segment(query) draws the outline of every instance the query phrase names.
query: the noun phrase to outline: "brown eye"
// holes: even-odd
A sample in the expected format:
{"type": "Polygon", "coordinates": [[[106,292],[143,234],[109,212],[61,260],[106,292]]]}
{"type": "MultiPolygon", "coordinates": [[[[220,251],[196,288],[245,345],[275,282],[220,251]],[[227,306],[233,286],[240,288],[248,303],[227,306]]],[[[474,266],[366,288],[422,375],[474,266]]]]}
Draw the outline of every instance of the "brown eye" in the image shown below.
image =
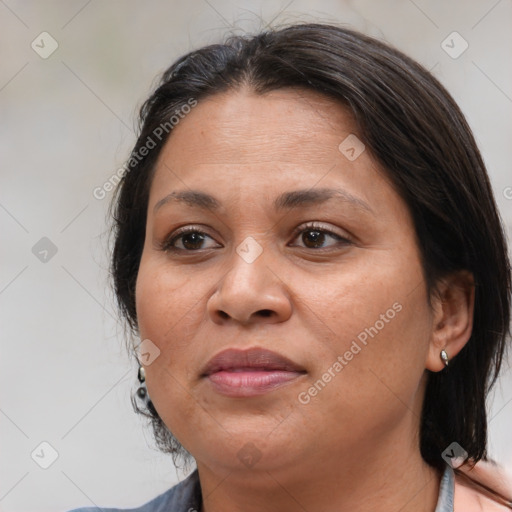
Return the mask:
{"type": "Polygon", "coordinates": [[[302,240],[308,248],[316,248],[324,243],[326,237],[325,233],[319,230],[307,230],[303,231],[302,240]]]}
{"type": "Polygon", "coordinates": [[[313,224],[312,225],[302,226],[296,234],[296,238],[299,237],[305,248],[312,249],[327,249],[342,245],[348,245],[352,243],[349,239],[320,226],[313,224]],[[330,238],[336,242],[328,245],[324,245],[330,238]]]}
{"type": "Polygon", "coordinates": [[[181,237],[177,237],[182,240],[182,244],[185,249],[200,249],[202,244],[205,239],[205,235],[197,232],[191,232],[180,236],[181,237]]]}
{"type": "Polygon", "coordinates": [[[161,249],[168,251],[187,251],[191,252],[211,248],[202,246],[207,238],[213,240],[210,236],[196,228],[192,227],[188,227],[173,234],[171,238],[164,242],[161,249]]]}

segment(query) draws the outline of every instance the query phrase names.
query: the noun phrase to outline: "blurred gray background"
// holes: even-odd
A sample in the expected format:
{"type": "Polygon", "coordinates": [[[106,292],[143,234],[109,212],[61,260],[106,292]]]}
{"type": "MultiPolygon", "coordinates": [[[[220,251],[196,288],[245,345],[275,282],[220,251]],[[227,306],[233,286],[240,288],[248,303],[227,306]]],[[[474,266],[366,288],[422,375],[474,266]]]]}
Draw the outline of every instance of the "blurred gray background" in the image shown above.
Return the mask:
{"type": "MultiPolygon", "coordinates": [[[[1,367],[0,376],[0,511],[62,511],[85,505],[134,507],[156,496],[187,475],[173,467],[171,458],[155,450],[150,430],[131,408],[129,394],[136,388],[136,369],[126,353],[122,326],[118,323],[108,279],[107,207],[111,194],[100,200],[93,195],[123,164],[133,143],[136,113],[160,73],[178,56],[198,46],[219,41],[227,32],[239,33],[296,21],[339,21],[393,44],[432,70],[458,101],[474,132],[484,156],[510,241],[512,230],[512,0],[451,1],[401,0],[368,1],[318,0],[250,1],[208,0],[170,1],[28,1],[0,0],[0,225],[2,234],[0,276],[1,367]]],[[[512,471],[512,373],[507,365],[490,406],[490,455],[512,471]]]]}

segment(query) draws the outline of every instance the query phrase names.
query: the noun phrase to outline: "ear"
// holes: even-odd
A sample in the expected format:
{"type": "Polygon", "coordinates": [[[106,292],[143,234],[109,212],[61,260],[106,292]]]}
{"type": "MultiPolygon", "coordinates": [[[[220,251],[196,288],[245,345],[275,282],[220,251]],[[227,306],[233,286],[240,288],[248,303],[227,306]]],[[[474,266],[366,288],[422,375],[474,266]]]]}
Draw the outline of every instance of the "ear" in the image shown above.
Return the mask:
{"type": "Polygon", "coordinates": [[[466,344],[471,336],[473,325],[474,301],[474,276],[468,271],[458,271],[440,280],[437,286],[437,291],[432,298],[432,304],[434,313],[433,317],[432,332],[426,363],[426,368],[434,372],[441,371],[445,366],[440,356],[441,350],[445,350],[450,361],[454,358],[466,344]]]}

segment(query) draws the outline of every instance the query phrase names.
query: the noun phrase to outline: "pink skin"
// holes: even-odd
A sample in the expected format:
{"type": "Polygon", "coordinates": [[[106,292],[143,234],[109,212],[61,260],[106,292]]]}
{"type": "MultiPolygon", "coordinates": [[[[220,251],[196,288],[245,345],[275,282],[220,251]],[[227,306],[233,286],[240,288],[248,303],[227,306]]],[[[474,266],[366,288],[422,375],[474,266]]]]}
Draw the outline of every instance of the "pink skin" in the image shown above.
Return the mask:
{"type": "Polygon", "coordinates": [[[200,374],[207,378],[217,392],[232,397],[245,397],[261,395],[277,388],[301,376],[306,370],[288,359],[274,352],[257,348],[249,350],[231,349],[222,351],[209,361],[205,369],[200,374]]]}
{"type": "Polygon", "coordinates": [[[460,275],[444,280],[430,310],[411,217],[405,204],[367,150],[351,162],[337,148],[350,133],[358,133],[345,107],[311,91],[284,89],[258,96],[246,88],[202,100],[175,128],[159,158],[150,193],[145,243],[137,281],[136,304],[141,339],[150,339],[162,352],[146,369],[147,391],[164,422],[196,459],[204,497],[203,512],[297,511],[434,511],[439,489],[439,475],[421,459],[417,436],[427,370],[441,371],[440,349],[445,348],[452,359],[464,345],[471,334],[473,298],[468,276],[460,275]],[[199,373],[213,356],[227,348],[246,349],[256,347],[277,351],[306,370],[266,392],[241,397],[224,393],[199,373]],[[340,198],[276,213],[272,203],[277,196],[294,189],[340,188],[366,203],[373,213],[340,198]],[[222,205],[216,212],[169,201],[154,212],[155,205],[169,193],[191,189],[214,195],[222,205]],[[402,307],[356,355],[344,357],[357,335],[377,322],[396,302],[402,307]],[[180,252],[163,251],[160,245],[182,226],[194,226],[205,234],[202,243],[186,236],[174,241],[180,252]],[[263,251],[249,264],[236,250],[251,236],[263,251]],[[306,405],[298,400],[331,368],[331,379],[306,405]],[[311,234],[316,228],[331,231],[349,242],[326,233],[316,243],[311,234]],[[339,355],[345,358],[342,370],[336,373],[332,368],[339,355]],[[244,464],[242,455],[248,453],[256,463],[244,464]],[[308,221],[320,226],[303,232],[308,221]]]}
{"type": "Polygon", "coordinates": [[[301,373],[294,373],[287,371],[262,371],[247,370],[243,371],[223,371],[217,372],[209,377],[212,384],[218,392],[227,396],[236,397],[242,397],[257,396],[273,390],[299,377],[301,373]]]}

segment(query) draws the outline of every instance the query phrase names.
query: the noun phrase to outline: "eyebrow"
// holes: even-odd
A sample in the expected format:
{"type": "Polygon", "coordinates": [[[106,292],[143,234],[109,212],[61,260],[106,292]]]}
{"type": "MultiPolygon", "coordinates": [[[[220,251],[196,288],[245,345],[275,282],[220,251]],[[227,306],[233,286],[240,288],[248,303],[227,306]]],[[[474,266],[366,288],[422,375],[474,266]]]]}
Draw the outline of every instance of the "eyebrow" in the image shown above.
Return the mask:
{"type": "MultiPolygon", "coordinates": [[[[283,193],[276,198],[273,205],[275,211],[289,210],[321,204],[329,200],[334,198],[350,204],[358,209],[376,215],[369,205],[361,199],[342,189],[322,188],[316,188],[310,189],[297,190],[283,193]]],[[[212,211],[218,211],[222,205],[217,199],[211,195],[197,190],[185,190],[183,191],[175,191],[160,199],[155,205],[153,211],[154,213],[163,206],[170,203],[183,203],[189,206],[212,211]]]]}

